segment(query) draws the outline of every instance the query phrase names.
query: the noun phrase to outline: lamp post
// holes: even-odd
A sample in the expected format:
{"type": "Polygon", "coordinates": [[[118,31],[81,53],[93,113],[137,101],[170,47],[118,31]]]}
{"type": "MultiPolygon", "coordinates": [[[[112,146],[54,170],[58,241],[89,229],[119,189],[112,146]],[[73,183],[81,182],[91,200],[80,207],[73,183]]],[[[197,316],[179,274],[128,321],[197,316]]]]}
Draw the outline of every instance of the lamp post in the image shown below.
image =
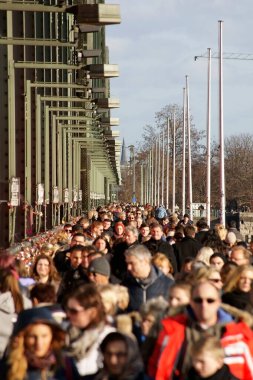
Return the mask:
{"type": "Polygon", "coordinates": [[[132,203],[136,203],[136,185],[135,168],[135,149],[134,145],[130,145],[128,148],[130,149],[130,160],[132,168],[133,177],[132,198],[132,203]]]}

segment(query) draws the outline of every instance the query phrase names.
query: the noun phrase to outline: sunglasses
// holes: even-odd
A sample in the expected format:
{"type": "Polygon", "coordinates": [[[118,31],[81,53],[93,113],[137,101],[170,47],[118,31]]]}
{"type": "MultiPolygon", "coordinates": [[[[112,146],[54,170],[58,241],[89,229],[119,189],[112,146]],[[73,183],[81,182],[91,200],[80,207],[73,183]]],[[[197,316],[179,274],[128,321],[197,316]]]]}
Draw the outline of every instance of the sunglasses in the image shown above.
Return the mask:
{"type": "Polygon", "coordinates": [[[78,309],[80,310],[73,308],[69,307],[65,307],[65,309],[66,313],[74,315],[76,315],[85,310],[86,309],[78,309]]]}
{"type": "Polygon", "coordinates": [[[215,279],[209,278],[209,281],[216,283],[218,283],[222,281],[221,279],[215,279]]]}
{"type": "Polygon", "coordinates": [[[204,304],[202,303],[207,302],[209,304],[211,304],[217,301],[217,300],[212,298],[208,298],[204,299],[200,297],[195,297],[194,299],[193,297],[193,302],[197,304],[204,304]]]}

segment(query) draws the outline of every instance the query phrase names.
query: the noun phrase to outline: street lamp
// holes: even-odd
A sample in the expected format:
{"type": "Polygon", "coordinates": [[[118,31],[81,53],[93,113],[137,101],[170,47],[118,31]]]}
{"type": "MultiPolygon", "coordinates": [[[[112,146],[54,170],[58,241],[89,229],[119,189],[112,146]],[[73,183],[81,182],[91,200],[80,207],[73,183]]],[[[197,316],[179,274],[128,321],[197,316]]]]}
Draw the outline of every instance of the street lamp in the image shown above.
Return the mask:
{"type": "Polygon", "coordinates": [[[132,166],[133,180],[132,197],[132,203],[136,203],[136,185],[135,168],[135,149],[134,145],[131,145],[127,147],[130,149],[130,165],[132,166]]]}

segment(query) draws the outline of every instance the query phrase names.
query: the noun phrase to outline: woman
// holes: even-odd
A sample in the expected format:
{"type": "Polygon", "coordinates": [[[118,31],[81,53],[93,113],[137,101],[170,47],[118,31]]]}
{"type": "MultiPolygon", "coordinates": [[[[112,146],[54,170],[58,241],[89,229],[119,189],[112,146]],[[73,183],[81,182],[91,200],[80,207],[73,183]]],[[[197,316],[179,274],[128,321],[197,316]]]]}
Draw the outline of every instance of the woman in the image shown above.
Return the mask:
{"type": "Polygon", "coordinates": [[[125,226],[122,221],[118,221],[120,222],[115,223],[113,231],[112,241],[113,245],[115,245],[122,242],[124,240],[124,236],[125,226]]]}
{"type": "Polygon", "coordinates": [[[210,265],[216,268],[217,270],[221,271],[221,270],[226,262],[227,262],[226,256],[221,253],[214,253],[210,258],[210,265]]]}
{"type": "Polygon", "coordinates": [[[102,299],[98,290],[93,284],[88,284],[75,289],[67,298],[65,308],[68,319],[69,317],[70,325],[68,331],[70,340],[68,350],[71,355],[74,359],[75,364],[81,379],[86,379],[92,375],[96,374],[100,366],[99,347],[100,344],[107,334],[115,330],[113,327],[107,325],[106,320],[106,316],[102,299]]]}
{"type": "Polygon", "coordinates": [[[45,308],[34,308],[21,311],[14,329],[5,358],[1,361],[0,368],[1,378],[7,380],[70,380],[76,378],[75,370],[71,360],[67,359],[62,356],[62,348],[65,342],[65,333],[53,318],[49,310],[45,308]]]}
{"type": "Polygon", "coordinates": [[[32,272],[32,276],[37,283],[48,283],[54,285],[56,292],[58,291],[60,281],[59,276],[57,272],[55,267],[54,267],[52,259],[49,256],[45,255],[40,255],[36,257],[33,267],[32,272]]]}
{"type": "Polygon", "coordinates": [[[93,244],[97,249],[100,252],[105,256],[108,261],[112,260],[111,259],[111,250],[110,245],[107,239],[103,236],[99,236],[94,240],[93,244]]]}
{"type": "Polygon", "coordinates": [[[252,286],[253,278],[253,267],[250,265],[243,265],[238,267],[237,267],[233,273],[227,277],[227,280],[224,286],[224,293],[222,297],[223,302],[242,310],[248,309],[252,309],[251,299],[250,298],[250,294],[252,286]]]}

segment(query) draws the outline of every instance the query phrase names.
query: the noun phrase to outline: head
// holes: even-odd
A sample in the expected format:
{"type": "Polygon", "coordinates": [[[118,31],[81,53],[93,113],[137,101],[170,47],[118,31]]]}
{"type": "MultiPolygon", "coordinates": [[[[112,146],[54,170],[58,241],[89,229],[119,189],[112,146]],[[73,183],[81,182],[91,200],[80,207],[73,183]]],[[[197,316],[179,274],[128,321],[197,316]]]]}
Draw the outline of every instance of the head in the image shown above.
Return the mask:
{"type": "Polygon", "coordinates": [[[125,229],[125,227],[123,223],[121,222],[117,222],[116,224],[115,222],[114,228],[114,232],[119,236],[123,236],[125,229]]]}
{"type": "MultiPolygon", "coordinates": [[[[82,259],[81,264],[82,268],[87,269],[93,257],[93,255],[98,254],[96,247],[92,246],[85,246],[87,247],[83,247],[82,254],[82,259]]],[[[99,258],[101,255],[100,253],[99,258]]]]}
{"type": "Polygon", "coordinates": [[[220,271],[221,271],[222,268],[227,261],[226,256],[221,253],[214,253],[210,258],[210,265],[220,271]]]}
{"type": "Polygon", "coordinates": [[[186,237],[194,238],[195,236],[196,231],[195,230],[194,226],[190,225],[186,225],[188,226],[185,226],[184,231],[185,238],[186,237]]]}
{"type": "Polygon", "coordinates": [[[98,221],[94,221],[91,226],[91,234],[95,237],[101,236],[103,232],[103,223],[98,221]]]}
{"type": "Polygon", "coordinates": [[[197,261],[199,261],[203,262],[207,265],[209,265],[210,261],[210,258],[213,254],[214,253],[212,248],[208,247],[202,247],[198,252],[195,259],[197,261]]]}
{"type": "Polygon", "coordinates": [[[54,286],[50,284],[39,283],[35,285],[34,285],[30,292],[30,298],[32,301],[33,306],[35,306],[42,303],[48,303],[55,304],[57,300],[55,288],[54,286]]]}
{"type": "Polygon", "coordinates": [[[97,284],[107,284],[109,283],[110,271],[110,265],[106,259],[107,258],[102,257],[98,257],[91,261],[88,268],[88,272],[89,280],[94,283],[97,284]]]}
{"type": "Polygon", "coordinates": [[[150,230],[151,236],[154,240],[158,240],[157,241],[161,239],[163,235],[163,229],[161,225],[157,223],[156,224],[152,224],[150,227],[150,230]]]}
{"type": "Polygon", "coordinates": [[[214,229],[216,233],[222,241],[225,241],[227,234],[227,230],[223,224],[222,224],[219,223],[214,226],[214,229]]]}
{"type": "Polygon", "coordinates": [[[88,284],[79,287],[69,294],[66,301],[65,308],[66,312],[71,324],[76,327],[83,329],[93,327],[102,322],[105,321],[105,312],[103,303],[100,294],[98,290],[94,284],[88,284]]]}
{"type": "Polygon", "coordinates": [[[76,245],[72,247],[69,252],[70,252],[70,256],[69,254],[71,268],[76,269],[82,262],[82,255],[84,246],[80,245],[76,245]]]}
{"type": "Polygon", "coordinates": [[[220,342],[217,338],[212,336],[202,338],[192,345],[191,350],[192,364],[194,368],[201,378],[207,378],[213,375],[223,366],[224,362],[224,352],[220,342]]]}
{"type": "Polygon", "coordinates": [[[72,239],[70,244],[72,248],[75,245],[84,245],[86,244],[86,240],[84,234],[82,233],[76,233],[72,238],[72,239]]]}
{"type": "Polygon", "coordinates": [[[170,287],[169,296],[169,306],[172,307],[177,307],[189,304],[190,300],[191,286],[189,283],[182,281],[177,281],[170,287]]]}
{"type": "Polygon", "coordinates": [[[49,256],[45,255],[40,255],[36,257],[33,267],[32,272],[32,277],[38,280],[45,278],[49,280],[54,279],[57,277],[57,272],[55,268],[52,260],[49,256]]]}
{"type": "Polygon", "coordinates": [[[129,246],[136,242],[138,238],[139,233],[137,228],[133,226],[127,226],[125,230],[125,241],[129,246]]]}
{"type": "Polygon", "coordinates": [[[242,246],[236,246],[232,248],[230,256],[230,260],[234,262],[239,266],[242,265],[246,265],[250,264],[251,253],[247,249],[242,246]]]}
{"type": "Polygon", "coordinates": [[[166,302],[162,296],[161,296],[149,300],[141,306],[140,310],[141,320],[141,329],[144,336],[148,336],[153,325],[161,320],[164,316],[168,308],[168,302],[166,302]]]}
{"type": "Polygon", "coordinates": [[[225,237],[225,242],[231,247],[235,246],[236,244],[236,237],[235,233],[230,231],[229,233],[228,231],[226,238],[225,237]]]}
{"type": "Polygon", "coordinates": [[[166,256],[165,254],[157,252],[152,258],[152,263],[162,271],[166,276],[173,273],[173,267],[170,261],[166,256]]]}
{"type": "Polygon", "coordinates": [[[209,227],[206,220],[203,218],[201,218],[196,224],[198,231],[207,230],[209,229],[209,227]]]}
{"type": "Polygon", "coordinates": [[[246,293],[250,292],[252,288],[253,276],[253,267],[250,265],[240,265],[242,266],[237,266],[233,272],[229,275],[227,277],[226,282],[224,286],[224,290],[225,292],[229,292],[235,290],[239,290],[246,293]]]}
{"type": "Polygon", "coordinates": [[[12,297],[14,302],[15,312],[18,313],[23,310],[24,306],[23,302],[23,298],[21,293],[19,284],[18,280],[15,275],[14,275],[10,269],[1,269],[0,272],[0,293],[11,292],[12,297]]]}
{"type": "Polygon", "coordinates": [[[63,230],[69,234],[70,236],[72,232],[72,225],[69,223],[68,223],[64,225],[63,230]]]}
{"type": "Polygon", "coordinates": [[[131,275],[136,278],[143,279],[147,278],[149,276],[151,269],[151,254],[149,250],[143,245],[135,245],[134,247],[130,247],[125,253],[125,259],[127,264],[127,268],[131,275]]]}
{"type": "Polygon", "coordinates": [[[150,232],[150,229],[148,224],[144,223],[142,223],[140,227],[140,235],[141,233],[142,237],[146,237],[149,236],[150,232]]]}
{"type": "Polygon", "coordinates": [[[106,217],[103,221],[103,227],[104,231],[107,230],[109,230],[111,227],[112,222],[111,219],[107,218],[106,217]]]}
{"type": "Polygon", "coordinates": [[[100,236],[98,237],[97,237],[93,243],[93,244],[97,249],[99,251],[106,254],[109,251],[110,247],[108,240],[104,236],[100,236]]]}
{"type": "Polygon", "coordinates": [[[218,289],[209,281],[200,282],[196,285],[192,287],[190,304],[192,308],[196,318],[199,324],[203,326],[208,327],[214,326],[217,322],[217,313],[221,303],[220,293],[218,289]]]}

